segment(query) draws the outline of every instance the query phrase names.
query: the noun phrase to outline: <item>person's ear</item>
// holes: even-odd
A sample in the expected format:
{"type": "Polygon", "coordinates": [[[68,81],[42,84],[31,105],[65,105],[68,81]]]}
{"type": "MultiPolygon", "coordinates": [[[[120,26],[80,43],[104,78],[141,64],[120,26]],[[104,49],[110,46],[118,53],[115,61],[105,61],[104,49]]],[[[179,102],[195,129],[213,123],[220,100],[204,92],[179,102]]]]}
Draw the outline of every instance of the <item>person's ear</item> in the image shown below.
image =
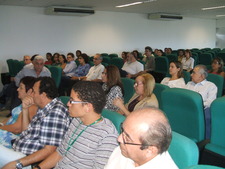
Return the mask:
{"type": "Polygon", "coordinates": [[[151,157],[155,157],[158,153],[158,148],[155,146],[150,146],[145,150],[147,151],[146,155],[148,158],[151,157]]]}

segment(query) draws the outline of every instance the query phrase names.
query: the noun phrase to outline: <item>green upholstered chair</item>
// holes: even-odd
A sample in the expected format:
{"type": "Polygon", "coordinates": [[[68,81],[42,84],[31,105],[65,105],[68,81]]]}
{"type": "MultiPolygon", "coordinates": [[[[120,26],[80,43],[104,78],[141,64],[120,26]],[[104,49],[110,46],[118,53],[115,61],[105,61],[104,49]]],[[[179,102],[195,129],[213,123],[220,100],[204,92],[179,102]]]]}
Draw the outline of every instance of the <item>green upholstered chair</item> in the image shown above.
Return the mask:
{"type": "Polygon", "coordinates": [[[110,54],[109,55],[109,56],[111,59],[115,57],[118,57],[118,54],[112,53],[110,54]]]}
{"type": "Polygon", "coordinates": [[[218,163],[223,163],[223,167],[225,167],[225,97],[220,97],[213,101],[211,105],[211,137],[210,141],[205,147],[205,149],[209,151],[207,154],[213,156],[209,158],[209,159],[215,158],[218,160],[218,163]],[[208,153],[211,152],[213,153],[208,153]]]}
{"type": "Polygon", "coordinates": [[[153,91],[153,93],[156,95],[159,105],[160,110],[162,107],[162,100],[161,95],[162,91],[165,91],[163,90],[170,88],[167,86],[159,83],[155,83],[155,87],[153,91]]]}
{"type": "Polygon", "coordinates": [[[122,68],[124,63],[122,58],[116,57],[115,57],[111,59],[110,64],[114,65],[118,67],[120,70],[122,68]]]}
{"type": "Polygon", "coordinates": [[[173,61],[177,61],[178,59],[177,55],[173,54],[169,54],[165,56],[169,59],[168,60],[169,63],[173,61]]]}
{"type": "Polygon", "coordinates": [[[210,65],[213,59],[213,57],[211,53],[203,53],[198,56],[199,62],[199,64],[208,65],[210,65]]]}
{"type": "Polygon", "coordinates": [[[109,64],[110,64],[110,62],[111,58],[107,56],[103,57],[103,62],[109,64]]]}
{"type": "Polygon", "coordinates": [[[191,80],[190,72],[184,71],[183,70],[184,80],[186,84],[191,80]]]}
{"type": "Polygon", "coordinates": [[[57,66],[51,66],[49,69],[51,73],[51,76],[55,81],[57,88],[59,87],[61,81],[62,73],[62,68],[57,66]]]}
{"type": "Polygon", "coordinates": [[[164,73],[162,74],[166,75],[168,74],[169,67],[169,63],[168,58],[164,56],[159,56],[161,57],[155,57],[155,71],[160,73],[164,73]]]}
{"type": "Polygon", "coordinates": [[[101,56],[104,57],[108,57],[108,53],[101,53],[101,56]]]}
{"type": "Polygon", "coordinates": [[[219,58],[223,59],[224,63],[225,61],[225,51],[220,51],[222,52],[217,53],[217,57],[221,57],[219,58]]]}
{"type": "Polygon", "coordinates": [[[108,63],[102,62],[100,63],[105,67],[109,65],[108,63]]]}
{"type": "Polygon", "coordinates": [[[123,84],[124,92],[124,103],[128,103],[128,102],[135,92],[134,87],[134,81],[133,79],[125,78],[121,78],[122,84],[123,84]]]}
{"type": "Polygon", "coordinates": [[[111,122],[112,120],[112,122],[116,128],[119,134],[121,133],[120,128],[121,124],[125,119],[126,118],[122,115],[116,112],[105,109],[103,109],[102,114],[102,116],[110,120],[111,122]]]}
{"type": "Polygon", "coordinates": [[[195,165],[191,166],[184,169],[223,169],[223,168],[215,166],[209,165],[195,165]]]}
{"type": "Polygon", "coordinates": [[[199,156],[199,151],[197,146],[195,142],[188,138],[178,133],[174,132],[172,132],[172,140],[168,151],[174,161],[178,167],[180,169],[184,169],[189,166],[198,164],[199,156]]]}
{"type": "Polygon", "coordinates": [[[67,105],[67,104],[70,99],[70,97],[68,96],[61,96],[59,97],[63,104],[67,105]]]}
{"type": "Polygon", "coordinates": [[[14,60],[15,72],[15,74],[19,73],[23,68],[24,66],[24,62],[22,61],[14,60]]]}
{"type": "Polygon", "coordinates": [[[13,69],[13,59],[8,59],[6,60],[8,67],[9,75],[12,77],[16,76],[15,75],[13,69]]]}
{"type": "Polygon", "coordinates": [[[223,92],[224,84],[224,78],[222,76],[214,74],[209,73],[207,78],[205,78],[209,81],[214,83],[217,87],[218,88],[217,97],[221,97],[223,92]]]}
{"type": "Polygon", "coordinates": [[[203,141],[205,138],[205,124],[203,107],[203,103],[201,95],[198,93],[190,90],[177,88],[171,88],[164,90],[162,93],[162,110],[164,111],[168,118],[172,128],[172,130],[177,132],[191,139],[197,143],[203,141]]]}

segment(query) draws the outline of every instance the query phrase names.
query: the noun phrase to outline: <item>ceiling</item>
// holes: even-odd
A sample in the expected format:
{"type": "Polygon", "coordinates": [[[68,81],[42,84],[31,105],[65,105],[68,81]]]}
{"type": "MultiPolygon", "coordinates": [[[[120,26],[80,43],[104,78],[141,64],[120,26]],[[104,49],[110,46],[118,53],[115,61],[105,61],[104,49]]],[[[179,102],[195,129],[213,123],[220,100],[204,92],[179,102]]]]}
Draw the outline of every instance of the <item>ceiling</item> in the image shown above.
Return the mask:
{"type": "Polygon", "coordinates": [[[114,6],[135,2],[140,0],[0,0],[0,5],[26,6],[35,7],[59,6],[78,7],[85,7],[92,8],[97,11],[110,11],[117,12],[140,13],[144,14],[153,13],[157,13],[176,14],[181,15],[185,17],[193,17],[211,19],[224,19],[225,17],[216,17],[216,15],[225,15],[225,8],[219,9],[202,11],[201,8],[220,6],[225,6],[225,0],[159,0],[151,2],[127,7],[123,8],[117,8],[114,6]]]}

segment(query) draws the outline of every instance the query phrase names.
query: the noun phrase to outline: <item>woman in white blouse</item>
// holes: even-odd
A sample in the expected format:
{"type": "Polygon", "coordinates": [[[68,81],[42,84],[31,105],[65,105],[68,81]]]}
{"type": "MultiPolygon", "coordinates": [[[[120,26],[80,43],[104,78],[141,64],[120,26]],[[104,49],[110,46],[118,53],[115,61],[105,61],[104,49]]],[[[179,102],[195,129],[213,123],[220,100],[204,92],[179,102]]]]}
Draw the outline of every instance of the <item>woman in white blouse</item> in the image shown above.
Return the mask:
{"type": "Polygon", "coordinates": [[[185,82],[183,76],[182,78],[183,74],[183,70],[181,62],[177,61],[174,61],[170,63],[169,72],[171,76],[172,77],[166,77],[161,81],[161,85],[162,84],[169,86],[171,88],[184,88],[185,86],[185,82]]]}
{"type": "Polygon", "coordinates": [[[189,72],[194,68],[194,59],[191,57],[192,55],[191,51],[187,49],[186,51],[185,49],[185,56],[182,60],[181,62],[183,66],[183,69],[189,72]]]}

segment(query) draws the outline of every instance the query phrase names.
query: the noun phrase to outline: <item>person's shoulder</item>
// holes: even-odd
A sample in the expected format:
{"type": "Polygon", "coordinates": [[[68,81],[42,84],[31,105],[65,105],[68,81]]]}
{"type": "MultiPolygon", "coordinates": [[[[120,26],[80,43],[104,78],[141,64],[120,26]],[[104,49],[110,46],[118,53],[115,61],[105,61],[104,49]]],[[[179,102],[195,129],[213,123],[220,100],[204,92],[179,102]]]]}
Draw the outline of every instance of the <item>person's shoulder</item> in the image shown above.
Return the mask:
{"type": "Polygon", "coordinates": [[[103,117],[103,119],[101,123],[100,122],[98,127],[100,131],[101,129],[101,133],[106,136],[109,135],[113,135],[117,136],[118,134],[118,133],[113,123],[108,119],[103,117]]]}

